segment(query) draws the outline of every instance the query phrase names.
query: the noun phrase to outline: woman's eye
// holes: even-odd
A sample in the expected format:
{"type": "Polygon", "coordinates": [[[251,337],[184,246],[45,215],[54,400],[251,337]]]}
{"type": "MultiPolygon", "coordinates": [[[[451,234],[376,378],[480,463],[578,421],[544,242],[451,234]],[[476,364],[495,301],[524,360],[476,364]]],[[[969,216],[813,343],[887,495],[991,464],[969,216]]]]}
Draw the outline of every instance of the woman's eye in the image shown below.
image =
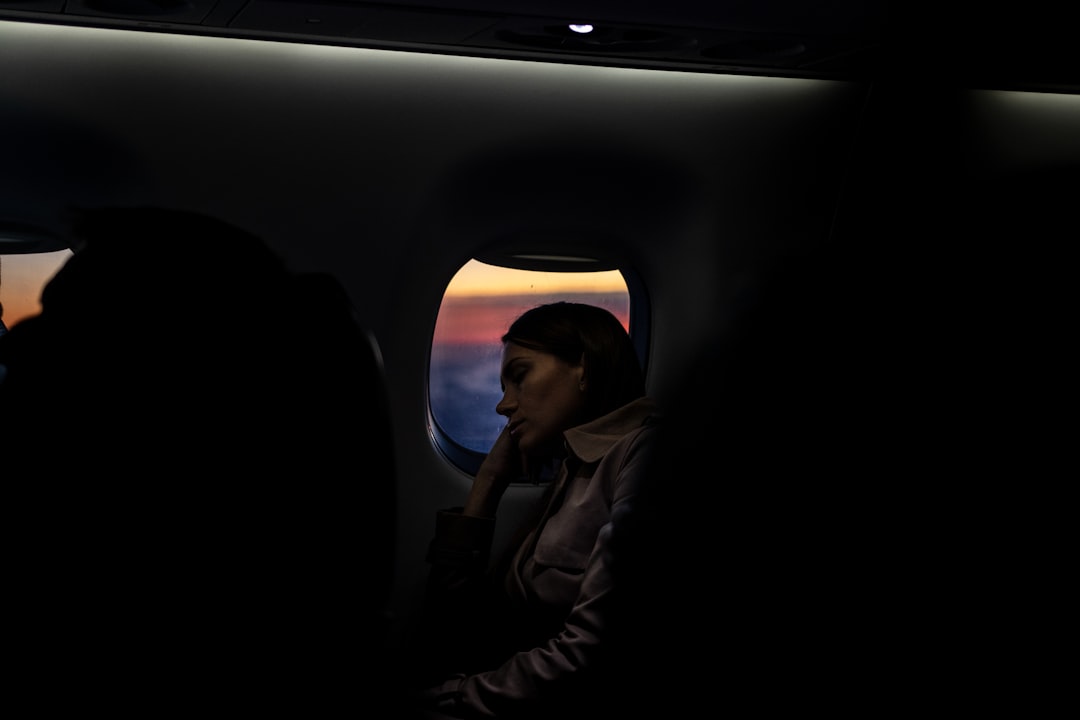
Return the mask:
{"type": "Polygon", "coordinates": [[[503,393],[505,393],[508,384],[516,387],[520,385],[525,375],[525,371],[516,371],[505,375],[505,381],[500,386],[503,393]]]}

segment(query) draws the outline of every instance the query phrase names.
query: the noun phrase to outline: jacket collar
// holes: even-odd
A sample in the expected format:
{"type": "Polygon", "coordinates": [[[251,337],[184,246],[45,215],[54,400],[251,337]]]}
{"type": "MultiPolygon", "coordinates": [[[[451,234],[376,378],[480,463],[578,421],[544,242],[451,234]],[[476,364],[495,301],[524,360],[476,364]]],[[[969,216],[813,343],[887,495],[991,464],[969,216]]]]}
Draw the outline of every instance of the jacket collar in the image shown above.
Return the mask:
{"type": "Polygon", "coordinates": [[[585,463],[591,463],[599,461],[617,441],[632,431],[640,427],[652,416],[657,415],[657,407],[655,401],[648,397],[642,397],[623,406],[604,416],[565,431],[564,436],[568,450],[585,463]]]}

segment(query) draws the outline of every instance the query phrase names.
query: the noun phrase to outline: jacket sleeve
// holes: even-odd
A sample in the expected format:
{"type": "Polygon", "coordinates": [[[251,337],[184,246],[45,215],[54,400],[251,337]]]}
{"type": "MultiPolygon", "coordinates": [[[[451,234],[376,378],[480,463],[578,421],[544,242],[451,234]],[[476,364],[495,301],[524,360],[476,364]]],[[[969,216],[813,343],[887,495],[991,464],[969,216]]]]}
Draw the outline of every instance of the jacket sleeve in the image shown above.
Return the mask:
{"type": "Polygon", "coordinates": [[[565,709],[577,707],[594,682],[598,681],[603,670],[606,633],[610,632],[609,617],[616,591],[612,575],[612,534],[615,526],[629,509],[647,464],[646,449],[653,432],[642,429],[625,449],[616,479],[611,518],[600,531],[586,565],[579,592],[560,632],[542,645],[514,655],[497,669],[476,674],[451,677],[432,689],[432,697],[438,697],[441,710],[462,717],[534,717],[541,713],[548,715],[557,707],[561,718],[565,709]]]}

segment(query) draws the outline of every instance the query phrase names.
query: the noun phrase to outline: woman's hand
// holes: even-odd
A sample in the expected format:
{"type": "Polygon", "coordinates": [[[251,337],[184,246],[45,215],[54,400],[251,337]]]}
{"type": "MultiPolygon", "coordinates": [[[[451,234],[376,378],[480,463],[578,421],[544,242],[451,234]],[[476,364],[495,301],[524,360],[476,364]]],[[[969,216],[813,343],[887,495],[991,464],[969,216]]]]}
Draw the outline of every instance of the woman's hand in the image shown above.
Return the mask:
{"type": "Polygon", "coordinates": [[[517,446],[517,442],[509,432],[508,427],[504,427],[497,438],[478,471],[464,506],[463,514],[481,517],[494,517],[499,501],[510,483],[524,475],[526,468],[526,461],[517,446]]]}

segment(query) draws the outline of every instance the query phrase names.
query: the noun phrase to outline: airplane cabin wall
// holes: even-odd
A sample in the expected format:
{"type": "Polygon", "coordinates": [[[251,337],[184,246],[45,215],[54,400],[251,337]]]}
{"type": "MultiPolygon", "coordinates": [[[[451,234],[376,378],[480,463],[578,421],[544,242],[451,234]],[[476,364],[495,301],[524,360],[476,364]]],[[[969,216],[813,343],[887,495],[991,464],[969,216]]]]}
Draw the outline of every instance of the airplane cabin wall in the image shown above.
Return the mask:
{"type": "MultiPolygon", "coordinates": [[[[731,299],[772,257],[826,243],[866,92],[863,84],[719,77],[702,81],[693,98],[702,104],[641,121],[654,102],[645,97],[639,113],[605,116],[619,132],[601,135],[586,123],[547,128],[526,148],[489,148],[450,173],[411,243],[417,251],[405,286],[396,295],[395,321],[384,345],[392,396],[407,407],[394,431],[402,447],[429,451],[400,453],[398,579],[392,610],[405,637],[428,569],[423,560],[436,509],[461,503],[472,479],[447,465],[429,442],[425,417],[427,348],[442,290],[463,262],[480,251],[487,256],[524,249],[617,258],[638,274],[647,290],[650,313],[649,390],[663,401],[700,348],[723,332],[731,299]]],[[[539,494],[533,487],[512,487],[501,501],[498,543],[539,494]]],[[[648,88],[660,96],[672,90],[654,87],[675,76],[658,78],[648,88]]],[[[609,104],[597,103],[592,114],[608,113],[609,104]]],[[[584,95],[573,102],[590,103],[584,95]]]]}
{"type": "MultiPolygon", "coordinates": [[[[882,80],[872,89],[838,216],[836,242],[850,258],[847,290],[862,308],[851,328],[865,338],[863,356],[874,358],[861,391],[891,410],[881,431],[921,438],[898,461],[918,467],[932,449],[969,466],[1004,460],[1027,446],[1019,417],[1032,416],[1033,427],[1041,425],[1042,413],[1024,409],[1028,398],[1055,396],[1050,369],[1063,354],[1047,345],[1059,342],[1064,319],[1068,238],[1075,234],[1075,198],[1080,196],[1080,94],[991,87],[969,87],[946,78],[882,80]]],[[[1044,456],[1034,451],[1023,462],[1044,456]]]]}

